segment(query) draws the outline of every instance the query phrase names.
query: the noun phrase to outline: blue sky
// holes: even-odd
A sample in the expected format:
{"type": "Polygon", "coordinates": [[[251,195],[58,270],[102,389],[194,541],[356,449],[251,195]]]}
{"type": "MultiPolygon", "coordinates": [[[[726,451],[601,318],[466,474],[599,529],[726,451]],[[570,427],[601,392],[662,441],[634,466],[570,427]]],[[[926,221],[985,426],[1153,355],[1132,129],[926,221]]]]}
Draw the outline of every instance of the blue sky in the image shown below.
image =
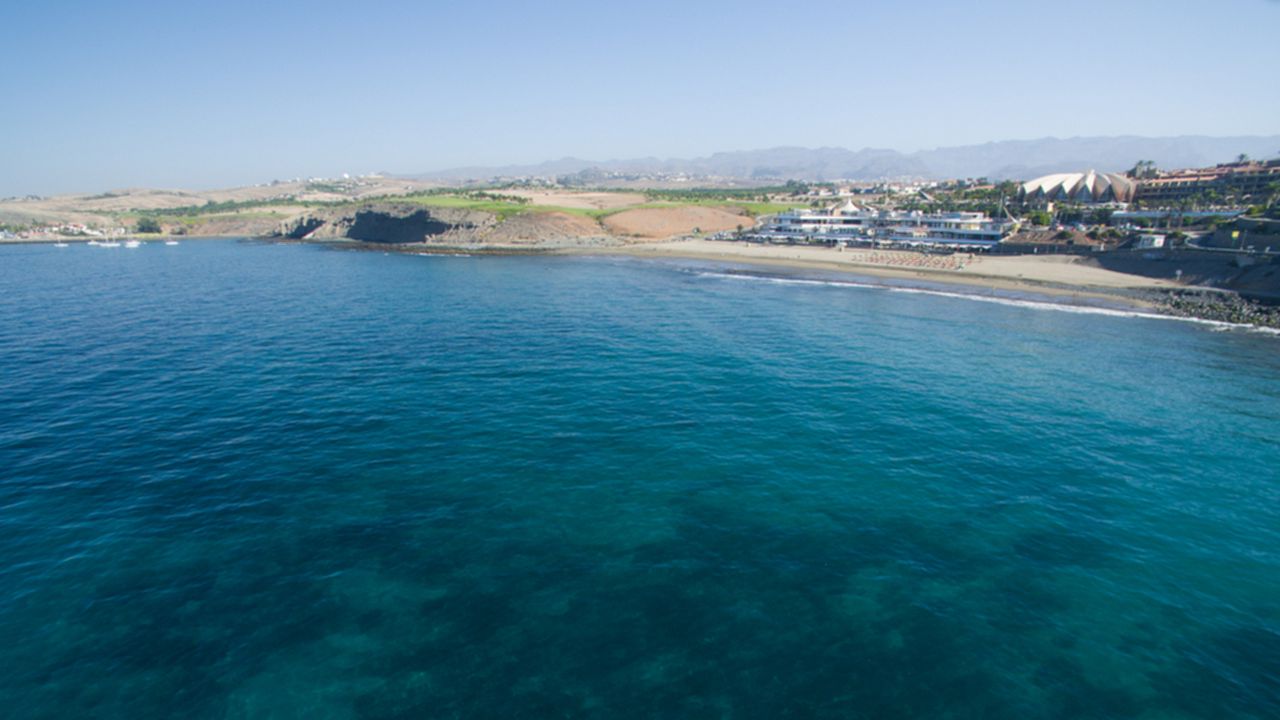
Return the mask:
{"type": "Polygon", "coordinates": [[[613,6],[602,2],[218,2],[48,2],[0,5],[0,195],[86,191],[132,186],[207,188],[293,177],[381,171],[408,173],[456,166],[536,162],[570,155],[594,159],[648,156],[677,157],[786,145],[918,149],[1010,139],[1096,135],[1256,135],[1280,133],[1280,98],[1274,74],[1280,63],[1280,3],[1270,0],[1074,2],[672,2],[657,0],[613,6]]]}

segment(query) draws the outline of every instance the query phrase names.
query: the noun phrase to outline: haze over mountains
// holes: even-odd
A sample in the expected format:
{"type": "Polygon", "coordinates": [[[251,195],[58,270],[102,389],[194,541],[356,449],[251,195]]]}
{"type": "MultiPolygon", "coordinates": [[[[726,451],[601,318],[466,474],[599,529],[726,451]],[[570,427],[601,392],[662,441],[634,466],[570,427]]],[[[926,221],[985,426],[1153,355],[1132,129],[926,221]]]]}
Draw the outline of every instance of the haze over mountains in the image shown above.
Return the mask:
{"type": "Polygon", "coordinates": [[[787,147],[719,153],[692,159],[644,158],[602,161],[567,158],[531,165],[457,168],[414,175],[418,179],[444,181],[484,180],[496,177],[551,177],[593,172],[643,175],[662,173],[744,180],[847,180],[934,179],[985,177],[995,180],[1028,179],[1049,173],[1082,170],[1121,171],[1132,167],[1137,160],[1153,160],[1159,168],[1200,167],[1233,160],[1242,153],[1256,159],[1273,158],[1280,152],[1280,135],[1225,137],[1189,136],[1150,138],[1136,136],[1055,138],[994,142],[905,153],[893,150],[866,148],[855,151],[838,147],[809,148],[787,147]]]}

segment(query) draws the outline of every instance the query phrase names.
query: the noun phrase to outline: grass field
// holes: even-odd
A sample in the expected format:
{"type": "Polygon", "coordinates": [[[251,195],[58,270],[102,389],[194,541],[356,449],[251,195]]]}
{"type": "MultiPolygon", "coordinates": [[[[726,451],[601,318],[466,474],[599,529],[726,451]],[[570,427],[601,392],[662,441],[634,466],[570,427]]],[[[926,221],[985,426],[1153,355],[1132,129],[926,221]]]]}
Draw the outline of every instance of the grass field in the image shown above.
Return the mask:
{"type": "MultiPolygon", "coordinates": [[[[533,206],[512,200],[477,197],[469,197],[465,195],[425,194],[387,197],[386,200],[392,202],[408,202],[431,207],[441,207],[490,212],[496,214],[501,219],[526,211],[550,210],[551,208],[533,206]]],[[[590,214],[586,211],[580,211],[573,214],[590,214]]]]}
{"type": "Polygon", "coordinates": [[[780,212],[802,204],[712,199],[664,200],[650,201],[606,209],[596,209],[549,205],[536,205],[507,200],[469,197],[462,195],[428,194],[389,198],[389,200],[418,203],[427,206],[456,208],[491,212],[503,219],[522,212],[556,212],[592,218],[598,220],[616,213],[636,209],[694,207],[741,208],[746,214],[753,217],[780,212]]]}

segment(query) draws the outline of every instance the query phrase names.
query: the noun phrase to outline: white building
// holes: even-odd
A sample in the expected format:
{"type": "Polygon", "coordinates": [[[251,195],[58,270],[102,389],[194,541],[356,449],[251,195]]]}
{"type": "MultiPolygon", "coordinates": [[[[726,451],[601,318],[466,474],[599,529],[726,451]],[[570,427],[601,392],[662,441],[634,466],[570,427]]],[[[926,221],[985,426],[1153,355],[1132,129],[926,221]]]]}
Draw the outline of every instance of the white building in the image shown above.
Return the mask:
{"type": "Polygon", "coordinates": [[[909,212],[863,209],[847,201],[843,206],[828,210],[796,210],[777,215],[756,235],[766,239],[797,240],[828,242],[852,241],[885,244],[955,247],[992,247],[1014,230],[1014,222],[993,220],[979,212],[955,212],[928,214],[917,211],[909,212]]]}
{"type": "Polygon", "coordinates": [[[1066,201],[1084,203],[1127,203],[1132,201],[1137,187],[1135,182],[1122,174],[1110,173],[1098,173],[1090,169],[1088,172],[1064,173],[1048,175],[1026,182],[1020,187],[1019,198],[1026,202],[1043,202],[1066,201]]]}

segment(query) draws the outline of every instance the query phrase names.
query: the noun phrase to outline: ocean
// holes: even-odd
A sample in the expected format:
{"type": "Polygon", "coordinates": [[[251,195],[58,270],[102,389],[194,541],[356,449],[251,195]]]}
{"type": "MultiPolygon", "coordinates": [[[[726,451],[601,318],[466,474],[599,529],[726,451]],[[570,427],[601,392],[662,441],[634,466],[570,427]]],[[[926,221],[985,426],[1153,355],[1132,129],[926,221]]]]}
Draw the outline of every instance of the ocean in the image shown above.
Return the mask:
{"type": "Polygon", "coordinates": [[[0,246],[0,697],[5,718],[784,718],[1280,718],[1280,336],[1122,312],[779,277],[703,263],[612,258],[414,256],[225,240],[135,248],[0,246]]]}

